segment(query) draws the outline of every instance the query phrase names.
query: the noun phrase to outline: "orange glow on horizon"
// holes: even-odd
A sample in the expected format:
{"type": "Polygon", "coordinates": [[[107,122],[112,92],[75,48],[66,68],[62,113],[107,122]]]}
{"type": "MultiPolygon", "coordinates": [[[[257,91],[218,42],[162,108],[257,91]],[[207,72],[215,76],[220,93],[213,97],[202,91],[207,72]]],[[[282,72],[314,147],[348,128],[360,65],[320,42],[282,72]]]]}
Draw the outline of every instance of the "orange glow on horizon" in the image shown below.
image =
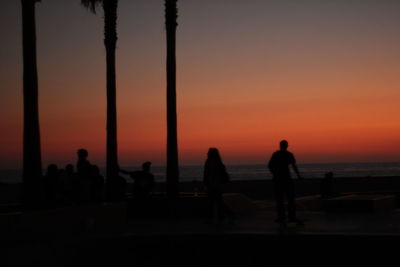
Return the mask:
{"type": "MultiPolygon", "coordinates": [[[[264,163],[277,148],[281,139],[289,140],[289,148],[301,163],[325,162],[400,161],[400,42],[398,8],[400,3],[356,3],[350,5],[320,1],[310,4],[283,4],[278,1],[255,1],[250,5],[244,1],[235,1],[230,6],[212,1],[181,1],[179,8],[177,43],[177,103],[180,164],[203,164],[209,147],[218,147],[226,164],[264,163]]],[[[84,147],[89,150],[91,162],[104,166],[105,158],[106,85],[102,17],[90,14],[77,3],[44,1],[37,7],[39,94],[43,165],[53,162],[59,164],[76,163],[76,149],[84,147]]],[[[134,5],[132,1],[120,0],[118,28],[117,73],[118,141],[120,166],[131,166],[149,160],[156,165],[166,165],[165,38],[162,1],[140,1],[134,5]]],[[[22,163],[22,84],[20,14],[19,6],[13,3],[2,11],[11,27],[0,28],[9,43],[3,43],[0,51],[4,58],[0,66],[0,127],[3,135],[0,141],[0,168],[20,167],[22,163]]]]}

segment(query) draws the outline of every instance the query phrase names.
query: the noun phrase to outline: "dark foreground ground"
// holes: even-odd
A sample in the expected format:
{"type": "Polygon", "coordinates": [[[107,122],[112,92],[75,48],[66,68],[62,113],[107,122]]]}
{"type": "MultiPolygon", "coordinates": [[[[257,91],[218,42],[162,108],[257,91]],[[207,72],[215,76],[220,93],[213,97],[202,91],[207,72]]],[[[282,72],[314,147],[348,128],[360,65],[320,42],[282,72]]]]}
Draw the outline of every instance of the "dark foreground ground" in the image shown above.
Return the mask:
{"type": "Polygon", "coordinates": [[[315,194],[318,187],[317,183],[307,187],[303,184],[296,187],[304,189],[297,199],[298,215],[304,222],[303,227],[291,223],[285,228],[279,227],[274,221],[275,217],[274,204],[270,197],[258,198],[261,183],[243,184],[225,195],[225,201],[238,217],[233,225],[225,222],[219,225],[212,224],[206,220],[207,199],[201,194],[195,197],[189,189],[192,185],[185,184],[187,193],[182,195],[177,201],[171,202],[160,194],[147,204],[131,200],[125,202],[109,204],[92,204],[79,207],[67,207],[28,213],[5,211],[0,215],[0,266],[188,266],[264,266],[288,264],[327,265],[369,264],[382,266],[398,264],[400,237],[400,211],[398,203],[398,180],[393,178],[389,181],[372,186],[375,182],[366,178],[363,183],[351,184],[347,189],[341,185],[340,196],[356,196],[345,206],[337,205],[326,206],[319,196],[315,194]],[[251,195],[243,193],[252,187],[251,195]]]}
{"type": "Polygon", "coordinates": [[[143,219],[131,220],[117,232],[99,233],[89,233],[67,236],[45,236],[23,240],[3,240],[1,248],[2,256],[2,266],[22,265],[27,266],[203,266],[268,266],[277,261],[283,264],[332,264],[378,262],[380,267],[384,264],[397,264],[398,249],[400,238],[400,211],[396,210],[388,214],[362,214],[332,215],[316,212],[300,212],[300,217],[306,221],[304,226],[289,225],[284,229],[279,228],[273,221],[274,215],[270,212],[262,212],[248,216],[239,217],[235,225],[213,226],[198,218],[176,219],[143,219]]]}

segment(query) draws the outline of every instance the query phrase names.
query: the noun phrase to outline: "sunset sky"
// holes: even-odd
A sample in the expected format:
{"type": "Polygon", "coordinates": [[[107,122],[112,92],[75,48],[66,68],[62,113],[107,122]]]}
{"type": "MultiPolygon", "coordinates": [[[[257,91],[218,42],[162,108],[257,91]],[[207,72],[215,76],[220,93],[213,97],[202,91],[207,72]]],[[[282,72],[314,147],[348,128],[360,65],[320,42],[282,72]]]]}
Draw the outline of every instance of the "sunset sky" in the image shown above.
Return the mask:
{"type": "MultiPolygon", "coordinates": [[[[203,164],[208,147],[218,147],[226,164],[264,163],[282,140],[286,138],[299,163],[331,162],[400,161],[400,1],[385,0],[180,0],[177,35],[177,75],[178,133],[181,164],[203,164]]],[[[78,0],[43,0],[36,5],[40,116],[43,165],[53,162],[61,165],[76,161],[76,149],[83,147],[88,148],[91,162],[105,165],[105,54],[103,42],[103,17],[101,8],[96,16],[84,9],[78,0]]],[[[164,0],[119,0],[117,66],[118,126],[119,159],[122,166],[136,165],[148,159],[156,165],[164,165],[166,151],[166,99],[164,0]]],[[[22,166],[22,44],[20,0],[2,0],[0,12],[0,168],[17,168],[22,166]]]]}

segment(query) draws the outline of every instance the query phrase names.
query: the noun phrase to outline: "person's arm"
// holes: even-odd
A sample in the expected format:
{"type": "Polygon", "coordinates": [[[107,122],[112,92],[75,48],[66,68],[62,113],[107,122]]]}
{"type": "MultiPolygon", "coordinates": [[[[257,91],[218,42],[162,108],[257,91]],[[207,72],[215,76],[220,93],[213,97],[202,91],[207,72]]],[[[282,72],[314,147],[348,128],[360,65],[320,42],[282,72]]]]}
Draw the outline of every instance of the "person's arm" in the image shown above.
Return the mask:
{"type": "Polygon", "coordinates": [[[274,152],[271,157],[268,163],[268,168],[271,174],[272,174],[272,178],[275,179],[276,173],[276,164],[277,166],[276,159],[276,152],[274,152]]]}
{"type": "Polygon", "coordinates": [[[292,153],[292,166],[294,170],[298,177],[298,179],[303,179],[302,176],[301,176],[296,164],[296,161],[294,156],[292,153]]]}
{"type": "Polygon", "coordinates": [[[119,169],[119,172],[125,174],[129,175],[132,173],[130,172],[125,170],[119,169]]]}
{"type": "Polygon", "coordinates": [[[297,175],[299,179],[303,179],[303,177],[301,176],[296,164],[297,163],[293,163],[292,165],[294,170],[297,175]]]}

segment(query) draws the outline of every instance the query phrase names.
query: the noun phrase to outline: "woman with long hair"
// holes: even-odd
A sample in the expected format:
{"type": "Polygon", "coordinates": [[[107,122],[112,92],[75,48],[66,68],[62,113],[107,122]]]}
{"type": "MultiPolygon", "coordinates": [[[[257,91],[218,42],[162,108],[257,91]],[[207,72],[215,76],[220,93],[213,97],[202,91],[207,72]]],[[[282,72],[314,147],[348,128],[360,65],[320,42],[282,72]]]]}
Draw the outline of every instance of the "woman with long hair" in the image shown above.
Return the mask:
{"type": "Polygon", "coordinates": [[[230,223],[233,223],[234,217],[233,213],[226,205],[223,201],[223,185],[229,182],[230,178],[223,163],[219,152],[217,148],[210,148],[208,152],[208,156],[204,167],[204,171],[203,182],[206,188],[206,191],[210,201],[210,217],[217,223],[221,223],[227,214],[230,223]]]}

